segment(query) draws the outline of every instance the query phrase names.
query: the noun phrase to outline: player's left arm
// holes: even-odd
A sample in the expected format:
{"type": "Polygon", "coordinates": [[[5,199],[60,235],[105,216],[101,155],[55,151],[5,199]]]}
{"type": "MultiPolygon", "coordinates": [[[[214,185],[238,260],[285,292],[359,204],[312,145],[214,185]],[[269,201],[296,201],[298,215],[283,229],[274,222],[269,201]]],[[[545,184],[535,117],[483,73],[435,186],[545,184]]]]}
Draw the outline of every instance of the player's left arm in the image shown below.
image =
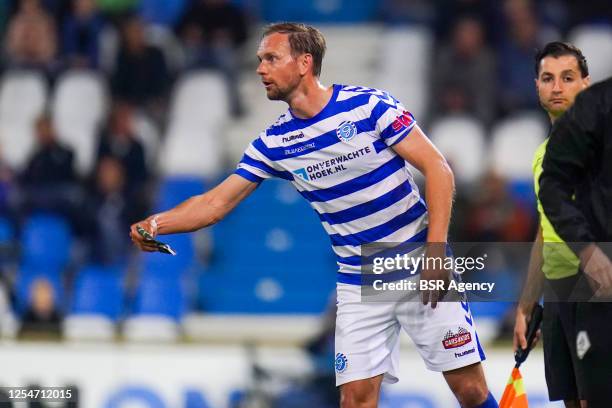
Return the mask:
{"type": "Polygon", "coordinates": [[[430,141],[416,124],[408,135],[393,146],[395,152],[417,169],[422,172],[425,177],[426,202],[429,214],[429,223],[427,237],[427,242],[434,243],[446,243],[451,214],[455,184],[453,172],[442,154],[430,141]]]}

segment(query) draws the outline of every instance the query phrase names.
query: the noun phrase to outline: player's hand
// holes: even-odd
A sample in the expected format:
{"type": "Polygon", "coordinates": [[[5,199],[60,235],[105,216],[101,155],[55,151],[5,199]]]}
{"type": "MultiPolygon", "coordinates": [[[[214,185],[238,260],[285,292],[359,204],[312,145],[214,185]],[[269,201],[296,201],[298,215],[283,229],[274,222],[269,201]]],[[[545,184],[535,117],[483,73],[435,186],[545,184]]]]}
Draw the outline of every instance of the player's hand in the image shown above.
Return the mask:
{"type": "Polygon", "coordinates": [[[155,217],[151,216],[144,220],[133,224],[130,229],[130,237],[132,241],[140,250],[148,252],[156,252],[158,249],[156,245],[146,240],[137,232],[136,227],[139,226],[141,227],[151,234],[154,239],[157,235],[157,223],[155,217]]]}
{"type": "MultiPolygon", "coordinates": [[[[513,350],[515,354],[519,347],[524,350],[528,349],[527,348],[527,342],[526,335],[527,329],[531,315],[532,310],[528,307],[524,307],[519,304],[516,310],[516,314],[513,338],[513,350]]],[[[533,348],[537,343],[541,335],[541,330],[538,329],[530,347],[533,348]]]]}
{"type": "Polygon", "coordinates": [[[595,294],[595,297],[599,298],[612,296],[612,263],[606,254],[595,244],[591,244],[580,253],[580,258],[584,273],[589,277],[588,281],[595,294]]]}
{"type": "Polygon", "coordinates": [[[425,256],[425,264],[422,269],[420,276],[420,285],[426,284],[427,289],[421,291],[421,298],[424,306],[430,303],[432,308],[436,308],[438,301],[442,300],[447,291],[449,279],[449,271],[444,267],[446,255],[446,245],[443,243],[428,243],[425,256]]]}

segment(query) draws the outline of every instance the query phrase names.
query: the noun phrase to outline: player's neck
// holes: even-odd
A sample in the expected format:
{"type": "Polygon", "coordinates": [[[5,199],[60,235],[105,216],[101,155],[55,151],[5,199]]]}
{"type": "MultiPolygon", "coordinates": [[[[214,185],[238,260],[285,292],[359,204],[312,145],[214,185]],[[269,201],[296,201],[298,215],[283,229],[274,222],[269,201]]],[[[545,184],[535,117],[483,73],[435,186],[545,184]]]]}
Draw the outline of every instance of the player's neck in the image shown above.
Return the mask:
{"type": "Polygon", "coordinates": [[[330,100],[333,94],[333,87],[324,87],[318,80],[314,79],[298,87],[288,102],[292,115],[301,119],[307,119],[313,117],[323,110],[330,100]]]}

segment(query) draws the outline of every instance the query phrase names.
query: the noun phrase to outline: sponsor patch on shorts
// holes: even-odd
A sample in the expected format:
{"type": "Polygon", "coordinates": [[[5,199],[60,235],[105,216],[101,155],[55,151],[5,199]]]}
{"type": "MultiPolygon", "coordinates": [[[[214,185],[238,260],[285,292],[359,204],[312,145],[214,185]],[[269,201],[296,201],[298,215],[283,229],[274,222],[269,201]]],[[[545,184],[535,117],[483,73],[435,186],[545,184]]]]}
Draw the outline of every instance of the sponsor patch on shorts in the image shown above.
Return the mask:
{"type": "Polygon", "coordinates": [[[457,348],[466,345],[472,341],[471,333],[463,327],[459,327],[456,333],[450,330],[446,333],[442,341],[443,347],[447,349],[457,348]]]}

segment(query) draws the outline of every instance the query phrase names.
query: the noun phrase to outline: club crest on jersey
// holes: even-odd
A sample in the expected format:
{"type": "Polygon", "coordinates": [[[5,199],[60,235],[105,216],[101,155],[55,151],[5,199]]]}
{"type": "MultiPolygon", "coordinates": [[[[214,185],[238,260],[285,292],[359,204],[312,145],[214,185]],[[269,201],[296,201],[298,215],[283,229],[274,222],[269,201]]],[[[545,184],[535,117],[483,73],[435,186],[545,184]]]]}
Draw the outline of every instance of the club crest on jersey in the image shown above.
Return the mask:
{"type": "Polygon", "coordinates": [[[335,358],[335,362],[334,363],[336,372],[341,373],[342,373],[347,370],[348,364],[348,360],[346,356],[342,353],[337,353],[335,358]]]}
{"type": "Polygon", "coordinates": [[[353,122],[349,121],[343,121],[337,128],[336,133],[338,137],[341,141],[347,142],[353,139],[357,135],[357,130],[356,126],[353,122]]]}
{"type": "Polygon", "coordinates": [[[455,333],[450,329],[444,336],[442,343],[445,349],[457,348],[466,345],[472,341],[471,334],[469,331],[462,327],[459,327],[457,333],[455,333]]]}

